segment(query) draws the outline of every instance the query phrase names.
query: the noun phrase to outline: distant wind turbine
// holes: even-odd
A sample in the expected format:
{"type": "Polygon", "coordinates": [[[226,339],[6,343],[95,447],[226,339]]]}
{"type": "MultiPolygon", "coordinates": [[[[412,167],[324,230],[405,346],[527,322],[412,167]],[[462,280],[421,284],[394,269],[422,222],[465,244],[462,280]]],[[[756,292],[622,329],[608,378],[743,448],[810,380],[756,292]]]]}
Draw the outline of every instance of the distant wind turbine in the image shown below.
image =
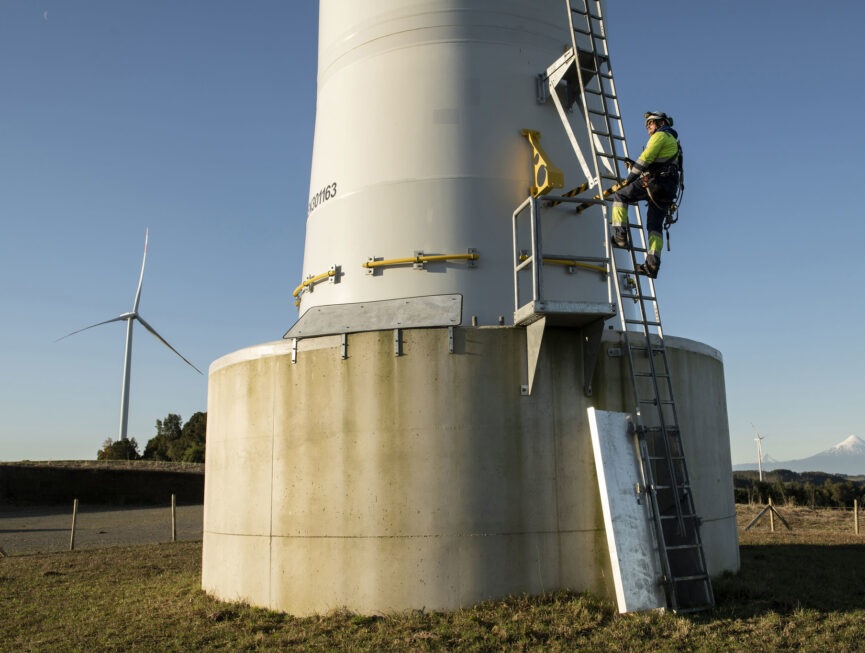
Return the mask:
{"type": "Polygon", "coordinates": [[[144,252],[138,286],[132,311],[120,315],[114,318],[97,323],[69,333],[58,340],[63,339],[91,328],[112,322],[125,321],[127,325],[126,339],[121,398],[121,408],[119,434],[119,440],[127,440],[129,398],[133,327],[133,321],[138,320],[144,328],[200,374],[204,374],[164,339],[156,330],[143,319],[138,312],[145,268],[149,230],[146,230],[144,252]]]}
{"type": "Polygon", "coordinates": [[[759,480],[763,481],[762,464],[763,456],[762,445],[762,441],[766,436],[760,436],[755,426],[752,422],[755,432],[755,439],[757,450],[757,456],[758,470],[759,480]]]}

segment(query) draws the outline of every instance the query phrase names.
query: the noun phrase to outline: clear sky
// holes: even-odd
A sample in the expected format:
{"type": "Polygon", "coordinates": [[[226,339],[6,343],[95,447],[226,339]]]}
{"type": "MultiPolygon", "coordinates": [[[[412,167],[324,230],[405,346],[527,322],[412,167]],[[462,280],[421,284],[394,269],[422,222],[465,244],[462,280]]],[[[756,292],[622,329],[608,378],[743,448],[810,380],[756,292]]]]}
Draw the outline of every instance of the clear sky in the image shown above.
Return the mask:
{"type": "MultiPolygon", "coordinates": [[[[275,0],[0,0],[0,460],[93,458],[103,439],[117,435],[125,326],[116,322],[55,342],[63,334],[132,309],[146,227],[151,231],[140,312],[172,345],[203,370],[224,353],[279,338],[297,317],[290,293],[300,280],[315,107],[317,2],[275,0]]],[[[865,139],[855,111],[865,104],[864,4],[851,0],[822,3],[768,0],[732,4],[661,0],[649,3],[614,0],[607,6],[612,63],[632,153],[645,141],[641,115],[650,108],[674,115],[686,156],[686,196],[658,284],[665,333],[703,341],[724,355],[733,463],[754,460],[754,426],[765,436],[764,451],[779,460],[810,456],[854,434],[865,437],[858,402],[864,402],[860,248],[865,232],[858,196],[865,139]]],[[[155,433],[155,421],[173,412],[185,418],[206,409],[207,381],[140,328],[135,331],[129,434],[143,446],[155,433]]]]}

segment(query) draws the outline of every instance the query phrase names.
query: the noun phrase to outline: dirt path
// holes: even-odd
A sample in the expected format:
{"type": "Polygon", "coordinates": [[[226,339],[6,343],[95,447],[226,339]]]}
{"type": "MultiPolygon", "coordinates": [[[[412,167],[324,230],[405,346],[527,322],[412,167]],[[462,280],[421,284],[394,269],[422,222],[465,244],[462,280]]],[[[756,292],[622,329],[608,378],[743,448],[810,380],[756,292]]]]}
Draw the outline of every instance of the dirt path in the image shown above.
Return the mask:
{"type": "MultiPolygon", "coordinates": [[[[128,507],[79,505],[76,523],[75,549],[91,549],[112,546],[156,543],[171,541],[171,512],[169,507],[128,507]]],[[[64,506],[16,508],[0,507],[0,549],[6,556],[69,550],[72,519],[72,505],[64,506]]],[[[203,505],[178,506],[176,510],[176,531],[178,540],[198,540],[202,539],[203,505]]]]}

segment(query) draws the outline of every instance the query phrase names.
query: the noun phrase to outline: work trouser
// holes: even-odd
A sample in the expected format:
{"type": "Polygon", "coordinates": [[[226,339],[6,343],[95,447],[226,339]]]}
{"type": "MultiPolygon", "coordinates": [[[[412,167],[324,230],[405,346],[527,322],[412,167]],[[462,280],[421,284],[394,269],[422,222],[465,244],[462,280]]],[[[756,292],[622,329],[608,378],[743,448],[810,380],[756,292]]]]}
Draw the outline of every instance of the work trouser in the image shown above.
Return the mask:
{"type": "Polygon", "coordinates": [[[641,201],[648,201],[648,206],[646,220],[646,225],[648,233],[648,253],[660,258],[664,240],[663,235],[664,220],[671,203],[656,203],[650,200],[647,189],[641,184],[643,179],[639,178],[612,195],[612,217],[611,221],[613,226],[626,226],[628,222],[628,205],[637,204],[641,201]]]}

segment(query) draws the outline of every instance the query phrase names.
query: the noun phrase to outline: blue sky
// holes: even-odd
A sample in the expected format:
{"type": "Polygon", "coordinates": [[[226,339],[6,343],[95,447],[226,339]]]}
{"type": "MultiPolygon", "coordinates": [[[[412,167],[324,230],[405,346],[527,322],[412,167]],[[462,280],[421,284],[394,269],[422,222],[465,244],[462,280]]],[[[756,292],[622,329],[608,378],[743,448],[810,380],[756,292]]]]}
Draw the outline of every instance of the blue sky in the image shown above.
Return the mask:
{"type": "MultiPolygon", "coordinates": [[[[124,326],[112,323],[55,343],[68,332],[132,309],[146,227],[151,231],[140,312],[166,339],[201,369],[230,351],[279,338],[296,317],[290,294],[300,279],[315,107],[317,3],[279,0],[0,0],[0,460],[93,458],[102,441],[117,434],[124,326]]],[[[865,436],[858,409],[865,396],[859,250],[865,227],[853,190],[859,187],[865,141],[855,111],[865,103],[865,46],[858,31],[865,22],[865,4],[847,0],[818,5],[800,2],[703,3],[662,0],[650,3],[610,2],[608,28],[618,92],[633,152],[643,145],[642,113],[652,108],[673,114],[686,154],[686,196],[658,287],[666,333],[706,342],[724,354],[733,463],[754,460],[754,423],[770,456],[781,460],[809,456],[855,434],[865,436]]],[[[129,434],[142,445],[155,434],[154,422],[172,411],[185,419],[206,407],[207,382],[140,328],[135,333],[129,434]]]]}

